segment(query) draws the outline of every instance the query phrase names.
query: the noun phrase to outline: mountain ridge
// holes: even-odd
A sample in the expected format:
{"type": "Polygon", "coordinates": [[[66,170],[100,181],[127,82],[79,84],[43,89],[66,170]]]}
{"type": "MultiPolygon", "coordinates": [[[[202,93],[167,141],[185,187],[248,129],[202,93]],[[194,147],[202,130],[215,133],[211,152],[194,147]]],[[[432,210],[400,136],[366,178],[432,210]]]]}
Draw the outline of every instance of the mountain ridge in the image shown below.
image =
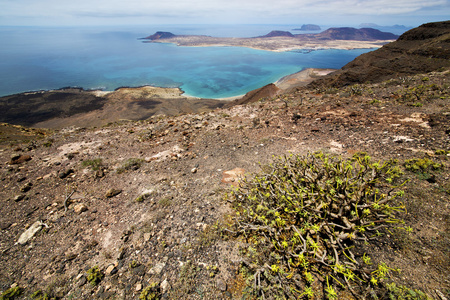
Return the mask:
{"type": "Polygon", "coordinates": [[[314,86],[324,85],[341,86],[367,82],[377,82],[391,78],[411,75],[438,70],[442,68],[446,68],[450,66],[450,21],[443,21],[424,24],[408,31],[403,34],[395,41],[385,45],[378,49],[360,56],[337,71],[310,84],[314,86]]]}

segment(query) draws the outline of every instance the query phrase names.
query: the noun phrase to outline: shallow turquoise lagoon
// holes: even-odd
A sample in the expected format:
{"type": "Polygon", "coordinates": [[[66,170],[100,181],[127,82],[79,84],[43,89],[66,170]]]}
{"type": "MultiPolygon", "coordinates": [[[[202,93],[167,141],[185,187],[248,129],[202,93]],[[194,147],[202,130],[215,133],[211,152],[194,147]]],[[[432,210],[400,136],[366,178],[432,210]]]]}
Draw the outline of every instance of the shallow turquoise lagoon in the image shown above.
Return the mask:
{"type": "MultiPolygon", "coordinates": [[[[44,28],[22,27],[0,27],[0,38],[2,42],[0,49],[0,96],[27,91],[55,89],[72,86],[94,89],[112,90],[124,86],[134,86],[150,85],[164,87],[180,87],[187,95],[205,98],[220,98],[240,95],[308,67],[323,68],[339,68],[370,49],[350,50],[323,50],[308,52],[273,52],[234,47],[180,47],[170,44],[143,43],[140,38],[165,29],[176,34],[202,34],[207,31],[205,26],[178,27],[169,28],[111,28],[107,27],[91,28],[44,28]]],[[[236,26],[227,30],[221,27],[220,36],[238,36],[237,32],[258,35],[267,33],[269,25],[259,27],[255,25],[246,31],[239,30],[236,26]]]]}

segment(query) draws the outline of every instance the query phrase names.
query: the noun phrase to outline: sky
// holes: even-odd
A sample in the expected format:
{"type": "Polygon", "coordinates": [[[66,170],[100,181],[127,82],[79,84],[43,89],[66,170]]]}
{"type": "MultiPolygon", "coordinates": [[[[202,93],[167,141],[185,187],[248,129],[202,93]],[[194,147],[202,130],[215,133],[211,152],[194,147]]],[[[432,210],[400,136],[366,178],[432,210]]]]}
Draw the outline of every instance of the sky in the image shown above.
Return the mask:
{"type": "Polygon", "coordinates": [[[0,26],[61,26],[84,25],[136,25],[161,24],[306,24],[356,26],[362,23],[374,23],[384,26],[399,24],[413,27],[429,22],[450,20],[450,0],[161,0],[157,1],[153,0],[0,0],[0,26]]]}

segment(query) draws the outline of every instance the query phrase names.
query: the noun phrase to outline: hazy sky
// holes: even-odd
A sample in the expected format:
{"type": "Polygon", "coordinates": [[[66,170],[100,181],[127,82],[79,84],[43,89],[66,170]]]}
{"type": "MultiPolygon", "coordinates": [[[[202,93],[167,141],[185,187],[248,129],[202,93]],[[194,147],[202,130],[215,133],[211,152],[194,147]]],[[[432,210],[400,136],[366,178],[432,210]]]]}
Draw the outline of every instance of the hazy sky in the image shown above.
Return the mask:
{"type": "Polygon", "coordinates": [[[299,24],[312,23],[322,25],[338,25],[357,26],[361,23],[371,22],[381,25],[389,25],[400,24],[410,26],[416,26],[423,23],[450,19],[450,0],[158,0],[7,0],[0,0],[0,25],[118,25],[159,24],[299,24]]]}

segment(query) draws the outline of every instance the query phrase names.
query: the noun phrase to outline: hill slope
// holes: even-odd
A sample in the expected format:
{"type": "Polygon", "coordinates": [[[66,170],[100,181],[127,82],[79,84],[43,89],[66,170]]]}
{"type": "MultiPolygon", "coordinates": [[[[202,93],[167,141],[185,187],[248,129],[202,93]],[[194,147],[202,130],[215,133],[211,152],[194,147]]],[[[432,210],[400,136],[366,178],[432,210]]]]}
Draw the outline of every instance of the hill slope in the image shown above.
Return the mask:
{"type": "Polygon", "coordinates": [[[385,45],[379,49],[362,55],[346,65],[340,70],[313,83],[314,86],[325,85],[341,86],[358,83],[371,82],[379,82],[390,78],[406,76],[420,73],[424,73],[446,68],[450,66],[450,21],[429,23],[406,32],[402,35],[394,42],[385,45]]]}
{"type": "Polygon", "coordinates": [[[371,28],[363,28],[359,29],[348,27],[343,27],[341,28],[330,28],[320,33],[313,35],[319,39],[342,40],[359,40],[363,41],[380,40],[393,40],[399,37],[394,34],[387,32],[383,32],[379,30],[371,28]]]}
{"type": "Polygon", "coordinates": [[[265,97],[253,103],[205,112],[172,116],[155,116],[143,121],[123,121],[96,128],[66,128],[52,132],[5,125],[10,140],[2,139],[0,145],[0,271],[0,297],[19,299],[131,299],[155,297],[165,299],[274,299],[274,295],[290,299],[312,296],[316,299],[326,299],[333,295],[335,299],[405,299],[413,295],[418,299],[444,299],[450,296],[449,274],[450,156],[450,70],[388,80],[379,83],[320,89],[310,86],[283,95],[269,96],[278,89],[270,85],[258,91],[265,97]],[[299,170],[286,167],[285,175],[272,172],[279,156],[303,155],[318,151],[348,159],[349,164],[335,165],[328,160],[322,173],[311,167],[299,170]],[[377,183],[369,179],[391,159],[399,163],[388,171],[396,175],[381,182],[370,196],[353,184],[352,170],[362,170],[357,176],[367,179],[362,187],[373,187],[377,183]],[[294,210],[292,205],[300,203],[308,210],[319,213],[328,206],[332,211],[318,223],[309,223],[303,210],[294,210]],[[386,228],[378,221],[355,224],[362,216],[387,217],[392,224],[404,220],[395,228],[386,228]],[[258,205],[252,210],[233,210],[253,196],[258,205]],[[283,185],[274,187],[267,182],[269,177],[278,178],[283,185]],[[240,180],[244,173],[252,185],[246,190],[240,180]],[[357,169],[371,159],[375,169],[357,169]],[[309,193],[304,181],[312,181],[315,195],[309,193]],[[284,200],[283,206],[274,206],[266,200],[284,200]],[[296,218],[287,224],[282,218],[290,214],[296,218]],[[392,203],[381,200],[387,195],[393,196],[392,203]],[[351,204],[339,205],[349,197],[351,204]],[[302,175],[294,181],[291,173],[302,175]],[[325,249],[345,249],[333,253],[325,249]],[[346,178],[338,180],[342,170],[346,178]],[[238,216],[248,216],[244,223],[238,216]]]}

